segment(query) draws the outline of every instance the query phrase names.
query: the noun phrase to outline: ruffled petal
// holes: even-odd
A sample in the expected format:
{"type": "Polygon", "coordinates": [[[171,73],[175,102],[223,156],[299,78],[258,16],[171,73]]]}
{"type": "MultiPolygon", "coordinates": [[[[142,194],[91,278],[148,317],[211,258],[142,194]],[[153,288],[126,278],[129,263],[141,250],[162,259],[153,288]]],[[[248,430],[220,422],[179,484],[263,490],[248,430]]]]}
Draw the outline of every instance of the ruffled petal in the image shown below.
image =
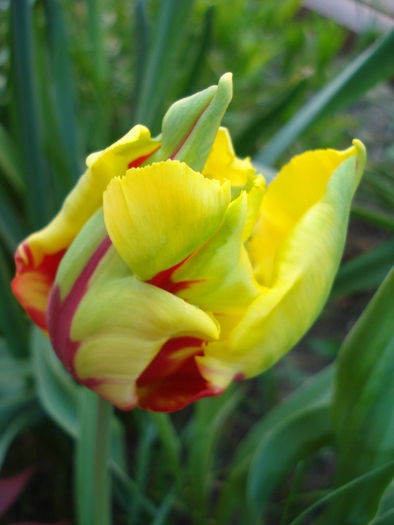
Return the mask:
{"type": "Polygon", "coordinates": [[[143,280],[150,280],[159,273],[180,263],[207,240],[219,228],[231,199],[229,182],[222,185],[217,181],[206,179],[199,173],[193,171],[186,164],[170,160],[135,170],[130,170],[123,179],[116,178],[112,180],[104,194],[104,215],[107,231],[118,252],[137,277],[143,280]]]}
{"type": "MultiPolygon", "coordinates": [[[[257,299],[253,302],[240,322],[231,332],[227,341],[208,343],[204,350],[205,356],[197,358],[201,372],[209,381],[223,388],[234,377],[250,377],[255,376],[274,364],[280,357],[297,343],[318,316],[328,296],[341,259],[345,241],[351,202],[365,165],[365,149],[359,141],[354,141],[354,147],[342,153],[328,151],[326,158],[323,151],[316,154],[321,160],[322,166],[321,176],[326,182],[322,191],[323,181],[312,189],[306,190],[307,196],[294,201],[275,189],[275,197],[281,196],[286,209],[280,208],[277,200],[270,201],[270,209],[276,208],[279,217],[294,218],[298,215],[298,219],[277,248],[269,287],[265,287],[257,299]],[[300,199],[308,206],[300,216],[300,199]],[[327,166],[333,166],[333,173],[327,178],[327,166]],[[343,160],[336,168],[338,157],[343,160]]],[[[306,170],[317,157],[308,153],[297,158],[291,169],[297,166],[301,173],[293,171],[295,177],[302,180],[306,170]]],[[[313,163],[315,178],[321,177],[318,165],[313,163]]],[[[280,224],[290,224],[288,219],[280,224]]],[[[272,224],[266,229],[271,232],[272,224]]]]}

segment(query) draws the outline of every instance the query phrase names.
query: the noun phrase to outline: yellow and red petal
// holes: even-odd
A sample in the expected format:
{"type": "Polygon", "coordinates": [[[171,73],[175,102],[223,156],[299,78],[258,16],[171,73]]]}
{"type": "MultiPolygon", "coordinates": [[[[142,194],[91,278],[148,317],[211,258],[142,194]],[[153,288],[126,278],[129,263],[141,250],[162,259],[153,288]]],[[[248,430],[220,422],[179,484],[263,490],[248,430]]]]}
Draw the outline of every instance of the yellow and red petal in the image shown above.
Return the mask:
{"type": "Polygon", "coordinates": [[[64,254],[64,250],[54,254],[44,256],[39,266],[35,269],[31,252],[27,244],[22,243],[19,248],[15,257],[17,273],[11,284],[13,292],[18,300],[32,320],[43,330],[47,331],[47,323],[46,314],[49,296],[56,274],[58,266],[64,254]]]}
{"type": "Polygon", "coordinates": [[[222,185],[218,181],[206,179],[199,173],[195,172],[184,163],[169,160],[135,170],[129,170],[123,179],[116,178],[112,180],[104,194],[104,215],[107,231],[117,251],[136,276],[142,280],[150,280],[159,273],[180,263],[198,248],[218,229],[222,222],[231,199],[229,182],[222,185]]]}
{"type": "Polygon", "coordinates": [[[76,186],[67,197],[60,211],[52,221],[43,229],[29,236],[18,248],[15,255],[16,275],[14,286],[18,299],[33,319],[38,319],[35,310],[39,311],[40,323],[41,328],[46,329],[44,310],[57,268],[62,256],[87,221],[102,204],[102,194],[112,177],[123,175],[130,164],[137,165],[145,160],[146,156],[152,154],[161,144],[150,138],[149,130],[142,126],[136,126],[124,137],[106,150],[88,159],[89,168],[85,174],[81,176],[76,186]]]}
{"type": "Polygon", "coordinates": [[[147,283],[139,281],[120,257],[107,236],[103,240],[102,214],[100,209],[85,226],[62,260],[49,306],[49,332],[55,351],[65,366],[79,382],[93,389],[121,408],[130,407],[134,402],[134,384],[168,340],[178,335],[185,335],[205,340],[217,339],[219,335],[218,324],[205,312],[175,296],[147,283]],[[69,273],[74,271],[74,262],[86,241],[89,247],[90,258],[86,261],[78,277],[70,283],[66,281],[69,273]],[[91,238],[97,231],[97,238],[94,243],[91,238]]]}
{"type": "Polygon", "coordinates": [[[202,354],[202,340],[194,337],[179,337],[170,340],[165,343],[158,354],[138,379],[136,384],[138,399],[138,406],[144,409],[161,412],[169,412],[177,410],[203,397],[218,395],[219,391],[214,391],[200,373],[194,357],[202,354]]]}

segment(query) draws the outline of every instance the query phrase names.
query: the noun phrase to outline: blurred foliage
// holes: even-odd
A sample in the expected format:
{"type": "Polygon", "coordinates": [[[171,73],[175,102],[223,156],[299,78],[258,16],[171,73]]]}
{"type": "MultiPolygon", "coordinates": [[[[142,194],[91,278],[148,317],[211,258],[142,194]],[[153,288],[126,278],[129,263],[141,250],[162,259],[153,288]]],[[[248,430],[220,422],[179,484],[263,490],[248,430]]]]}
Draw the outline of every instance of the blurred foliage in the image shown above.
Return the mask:
{"type": "MultiPolygon", "coordinates": [[[[86,155],[115,141],[137,120],[149,124],[155,134],[165,110],[175,100],[213,84],[226,70],[234,73],[234,98],[225,120],[240,155],[258,155],[292,118],[296,122],[344,71],[351,85],[362,53],[378,51],[379,61],[370,61],[375,78],[367,74],[352,100],[340,88],[336,93],[348,109],[330,113],[330,99],[324,99],[324,118],[316,119],[291,138],[280,162],[305,149],[324,147],[345,148],[355,135],[366,143],[370,161],[354,205],[347,253],[322,320],[289,356],[263,376],[175,414],[117,413],[111,427],[111,462],[115,507],[115,523],[276,524],[317,523],[366,524],[391,523],[394,506],[392,485],[382,494],[393,477],[392,369],[394,365],[392,313],[394,248],[393,91],[389,83],[371,86],[394,75],[393,58],[371,33],[357,38],[343,28],[300,7],[300,0],[181,0],[124,2],[120,0],[0,0],[0,464],[5,460],[2,477],[22,471],[26,464],[37,463],[36,484],[30,485],[15,511],[8,512],[9,521],[73,519],[71,488],[72,442],[80,452],[88,445],[80,431],[82,388],[74,383],[57,362],[46,338],[36,329],[29,339],[29,325],[8,286],[13,272],[12,255],[20,239],[52,217],[83,169],[86,155]],[[386,274],[389,275],[356,324],[357,319],[386,274]]],[[[89,457],[79,452],[77,462],[89,468],[89,457]]],[[[262,167],[264,172],[275,173],[275,166],[262,167]]]]}

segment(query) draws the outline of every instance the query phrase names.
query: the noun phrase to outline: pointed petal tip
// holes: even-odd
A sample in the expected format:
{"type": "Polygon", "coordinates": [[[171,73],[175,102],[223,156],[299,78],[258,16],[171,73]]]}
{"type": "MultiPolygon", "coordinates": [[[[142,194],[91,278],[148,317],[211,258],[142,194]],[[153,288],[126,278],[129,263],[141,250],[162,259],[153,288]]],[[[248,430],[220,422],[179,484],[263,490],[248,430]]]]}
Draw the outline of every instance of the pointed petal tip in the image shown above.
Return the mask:
{"type": "Polygon", "coordinates": [[[231,100],[233,95],[233,80],[232,82],[233,74],[229,72],[221,76],[218,83],[218,91],[220,91],[226,94],[229,100],[231,100]]]}
{"type": "Polygon", "coordinates": [[[366,163],[367,158],[367,154],[366,149],[363,143],[359,139],[355,139],[351,142],[356,150],[356,154],[357,158],[356,163],[356,178],[355,176],[356,181],[355,190],[360,182],[366,163]]]}

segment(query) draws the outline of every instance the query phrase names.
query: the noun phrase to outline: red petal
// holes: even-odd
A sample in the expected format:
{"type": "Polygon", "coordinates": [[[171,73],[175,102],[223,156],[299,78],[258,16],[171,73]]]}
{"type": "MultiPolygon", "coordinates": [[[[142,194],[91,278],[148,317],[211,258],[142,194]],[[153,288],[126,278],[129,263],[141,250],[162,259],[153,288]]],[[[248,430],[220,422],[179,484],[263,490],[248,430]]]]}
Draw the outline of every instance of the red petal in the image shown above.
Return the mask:
{"type": "Polygon", "coordinates": [[[34,262],[32,254],[27,243],[22,243],[21,247],[26,255],[28,261],[27,265],[18,248],[15,254],[16,275],[11,284],[13,292],[16,297],[33,321],[43,330],[47,330],[46,313],[47,302],[54,282],[57,270],[66,250],[49,255],[45,255],[41,263],[38,267],[34,267],[34,262]]]}
{"type": "Polygon", "coordinates": [[[202,397],[213,396],[219,394],[209,387],[206,380],[202,377],[195,362],[194,356],[202,354],[201,346],[203,341],[197,338],[189,337],[181,337],[167,341],[159,353],[137,381],[138,406],[144,409],[159,412],[171,412],[180,409],[202,397]]]}

